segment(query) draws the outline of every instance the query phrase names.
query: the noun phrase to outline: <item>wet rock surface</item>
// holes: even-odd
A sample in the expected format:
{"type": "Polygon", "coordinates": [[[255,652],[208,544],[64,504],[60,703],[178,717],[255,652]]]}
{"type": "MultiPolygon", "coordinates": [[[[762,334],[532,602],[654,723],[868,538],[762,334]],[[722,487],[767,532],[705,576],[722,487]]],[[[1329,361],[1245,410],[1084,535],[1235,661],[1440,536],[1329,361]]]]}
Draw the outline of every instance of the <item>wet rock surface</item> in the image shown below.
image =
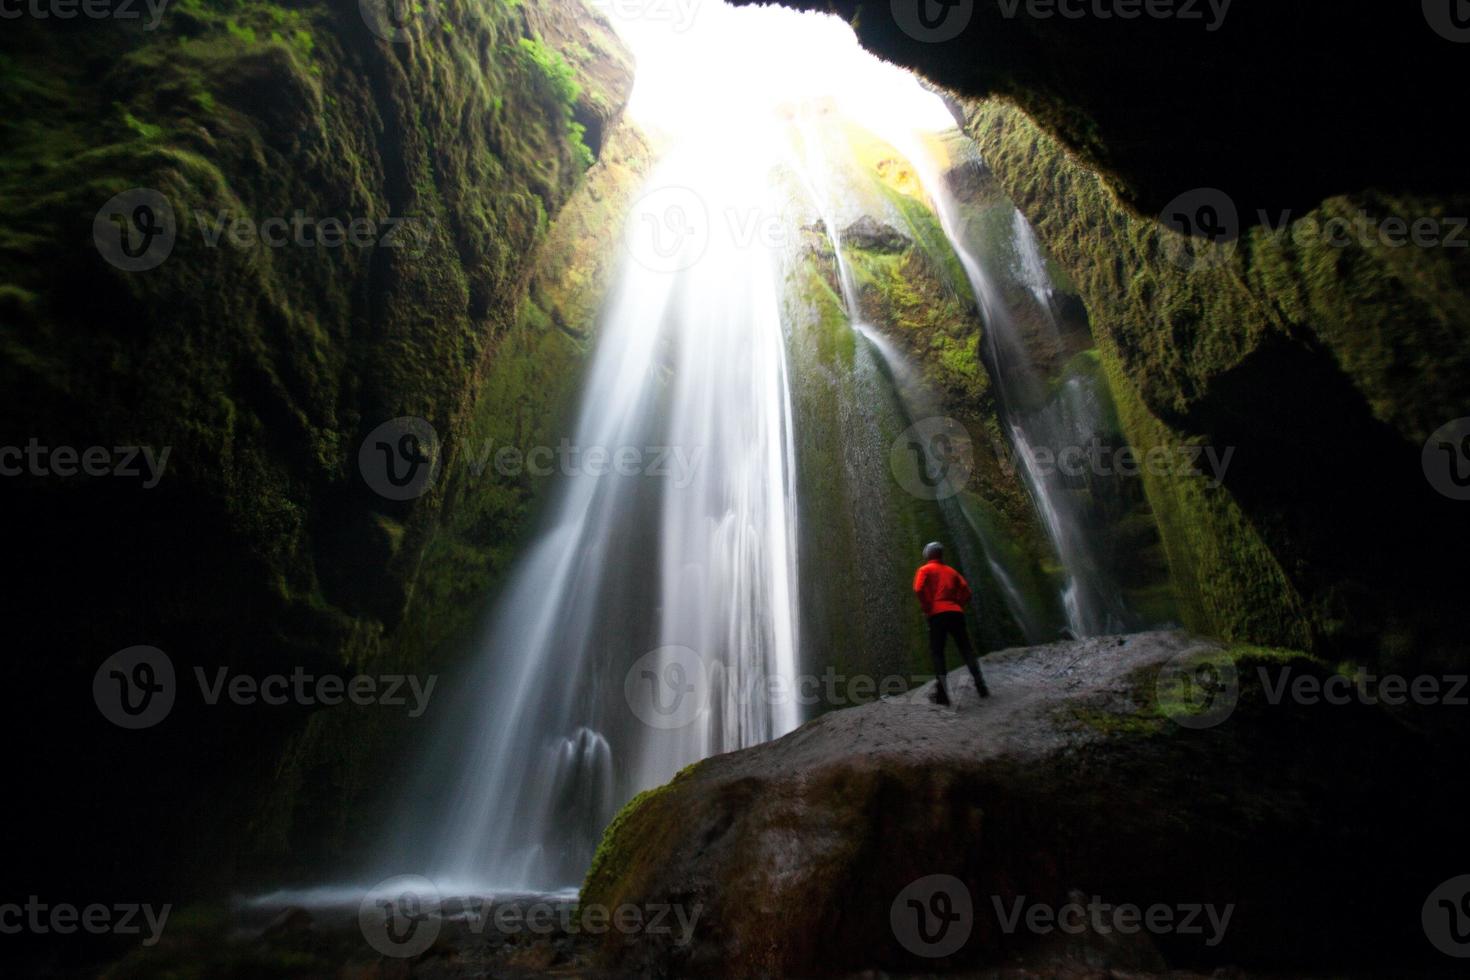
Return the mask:
{"type": "Polygon", "coordinates": [[[1032,964],[1044,976],[1107,976],[1109,970],[1217,969],[1230,966],[1304,976],[1331,962],[1345,974],[1376,958],[1432,955],[1417,922],[1423,898],[1456,867],[1441,838],[1430,844],[1424,828],[1442,822],[1448,795],[1424,744],[1375,707],[1271,703],[1266,684],[1287,673],[1322,672],[1305,658],[1223,649],[1182,633],[1164,632],[1007,651],[982,662],[994,696],[982,704],[963,669],[950,675],[956,709],[929,704],[930,685],[906,696],[824,716],[777,742],[706,761],[636,802],[615,822],[583,890],[585,902],[679,902],[704,912],[692,942],[682,947],[650,935],[604,937],[600,962],[635,971],[751,976],[837,975],[873,968],[903,972],[998,969],[1008,963],[1032,964]],[[1175,910],[1172,924],[1126,938],[1089,928],[1081,938],[1034,926],[1013,913],[1099,903],[1175,910]],[[962,944],[940,950],[903,937],[901,900],[941,875],[953,890],[933,914],[969,904],[962,944]],[[1178,679],[1202,658],[1235,677],[1208,699],[1179,698],[1178,679]],[[1213,907],[1223,927],[1185,928],[1186,909],[1204,922],[1213,907]],[[1197,710],[1229,707],[1213,726],[1197,710]]]}

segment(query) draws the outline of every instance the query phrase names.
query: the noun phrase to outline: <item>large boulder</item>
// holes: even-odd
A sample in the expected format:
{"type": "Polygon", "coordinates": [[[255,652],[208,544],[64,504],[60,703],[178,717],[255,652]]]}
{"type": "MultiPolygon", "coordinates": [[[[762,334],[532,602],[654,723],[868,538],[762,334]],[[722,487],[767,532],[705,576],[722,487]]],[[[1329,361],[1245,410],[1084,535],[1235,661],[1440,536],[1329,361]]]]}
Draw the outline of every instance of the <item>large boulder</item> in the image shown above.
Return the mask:
{"type": "Polygon", "coordinates": [[[1026,961],[1046,976],[1068,975],[1078,961],[1120,968],[1247,966],[1278,969],[1387,959],[1398,966],[1434,952],[1420,930],[1420,908],[1435,886],[1458,871],[1464,853],[1446,853],[1453,783],[1439,778],[1428,745],[1381,709],[1360,703],[1312,706],[1276,696],[1281,679],[1326,676],[1307,658],[1261,650],[1230,650],[1175,632],[1091,640],[1000,653],[983,662],[994,697],[980,703],[962,670],[950,675],[958,710],[929,704],[929,689],[821,717],[781,740],[705,761],[634,801],[612,825],[582,891],[583,904],[670,903],[701,913],[693,941],[680,946],[675,935],[609,935],[601,952],[609,968],[678,975],[813,976],[867,969],[930,970],[1026,961]],[[1044,924],[1072,905],[1167,909],[1172,925],[1125,936],[1107,911],[1077,938],[1044,924]],[[952,917],[953,933],[932,943],[941,921],[930,918],[928,939],[906,920],[918,909],[952,917]]]}

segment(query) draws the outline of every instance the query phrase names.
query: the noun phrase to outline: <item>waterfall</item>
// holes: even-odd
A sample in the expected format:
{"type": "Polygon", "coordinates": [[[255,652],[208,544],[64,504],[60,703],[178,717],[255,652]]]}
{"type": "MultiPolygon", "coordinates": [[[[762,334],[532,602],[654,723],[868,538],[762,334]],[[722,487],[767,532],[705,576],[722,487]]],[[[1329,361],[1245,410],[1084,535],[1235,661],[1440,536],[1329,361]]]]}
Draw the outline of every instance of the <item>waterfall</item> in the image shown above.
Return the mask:
{"type": "MultiPolygon", "coordinates": [[[[1065,380],[1060,393],[1051,393],[1019,326],[1013,307],[1002,293],[992,272],[966,238],[958,204],[933,155],[912,132],[889,132],[888,137],[908,156],[934,206],[942,228],[968,278],[984,319],[986,355],[1021,476],[1066,576],[1061,598],[1070,632],[1079,637],[1123,632],[1130,619],[1116,578],[1097,552],[1095,536],[1089,524],[1086,494],[1069,485],[1063,472],[1038,465],[1037,449],[1045,448],[1055,457],[1065,449],[1088,447],[1099,429],[1101,405],[1096,392],[1084,391],[1076,379],[1065,380]]],[[[1023,280],[1055,332],[1056,322],[1050,301],[1053,288],[1031,228],[1019,210],[1013,211],[1010,247],[1024,269],[1023,280]]]]}
{"type": "MultiPolygon", "coordinates": [[[[914,135],[918,117],[949,121],[942,104],[911,77],[860,53],[849,29],[838,21],[774,11],[815,42],[859,54],[869,89],[859,90],[812,70],[799,56],[771,60],[802,76],[765,78],[769,92],[715,84],[738,66],[699,62],[700,51],[731,51],[723,31],[750,13],[717,6],[660,58],[641,59],[640,92],[677,125],[657,133],[669,147],[627,218],[624,254],[604,310],[577,416],[538,533],[513,569],[400,807],[392,840],[383,847],[385,872],[426,872],[443,892],[544,892],[576,887],[617,807],[697,760],[783,736],[804,720],[796,692],[801,623],[795,412],[784,309],[805,222],[819,215],[834,247],[842,303],[908,420],[940,414],[904,353],[862,318],[852,268],[842,250],[841,221],[851,209],[822,140],[840,140],[853,122],[883,136],[905,126],[908,136],[889,141],[911,158],[980,300],[1007,421],[1018,450],[1032,440],[1062,443],[1088,424],[1087,392],[1046,401],[1004,305],[959,233],[956,205],[914,135]],[[830,129],[815,133],[808,110],[830,129]],[[834,110],[837,89],[849,100],[834,110]]],[[[1076,633],[1102,633],[1112,624],[1110,598],[1069,497],[1043,473],[1022,473],[1068,575],[1066,604],[1076,633]]],[[[936,503],[966,565],[988,564],[1018,622],[1032,639],[1038,633],[1019,588],[993,556],[970,553],[982,530],[959,498],[936,503]]],[[[877,484],[891,439],[877,405],[861,405],[844,417],[840,438],[859,448],[841,465],[877,484]]],[[[886,489],[873,485],[854,513],[879,516],[886,489]]],[[[903,573],[882,578],[883,594],[908,601],[903,573]]]]}
{"type": "Polygon", "coordinates": [[[424,793],[404,806],[399,852],[432,875],[441,888],[544,891],[577,885],[615,808],[640,790],[661,784],[690,762],[783,735],[800,723],[794,698],[767,696],[767,690],[794,690],[798,648],[796,540],[792,414],[775,273],[769,248],[728,216],[764,210],[763,160],[690,148],[670,155],[629,217],[629,245],[603,324],[570,445],[589,461],[559,474],[548,526],[517,566],[481,644],[475,667],[425,762],[424,793]],[[592,452],[638,459],[637,471],[594,472],[592,452]]]}
{"type": "Polygon", "coordinates": [[[1013,215],[1011,233],[1017,257],[1016,278],[1028,288],[1036,299],[1037,305],[1043,311],[1055,337],[1058,326],[1056,314],[1052,305],[1055,290],[1045,263],[1035,232],[1020,210],[1016,209],[1013,215]]]}

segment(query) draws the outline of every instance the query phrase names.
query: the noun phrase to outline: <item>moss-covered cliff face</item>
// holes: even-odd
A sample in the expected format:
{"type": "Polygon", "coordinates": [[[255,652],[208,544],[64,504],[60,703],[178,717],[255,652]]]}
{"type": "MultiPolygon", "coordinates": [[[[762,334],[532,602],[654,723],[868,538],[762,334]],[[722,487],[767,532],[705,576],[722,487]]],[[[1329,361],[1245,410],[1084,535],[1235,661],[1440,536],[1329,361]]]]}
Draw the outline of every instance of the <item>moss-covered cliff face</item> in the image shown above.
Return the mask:
{"type": "MultiPolygon", "coordinates": [[[[810,664],[842,670],[929,672],[921,618],[904,586],[923,543],[936,538],[949,542],[952,558],[977,585],[976,629],[985,650],[1060,637],[1068,624],[1061,600],[1068,579],[1021,474],[1021,463],[1009,437],[995,359],[967,273],[912,162],[885,141],[849,127],[823,157],[841,162],[825,178],[836,202],[832,216],[804,227],[801,254],[788,284],[804,554],[814,567],[843,569],[842,577],[808,579],[803,592],[810,664]],[[947,440],[964,433],[966,471],[939,501],[919,478],[912,453],[942,433],[947,440]],[[824,220],[836,222],[859,325],[849,323],[840,268],[824,220]]],[[[1047,269],[1048,293],[1040,302],[1021,271],[1014,206],[963,133],[936,135],[918,151],[934,161],[954,197],[956,235],[991,271],[999,302],[1018,334],[1028,377],[1036,376],[1035,404],[1009,406],[1027,412],[1082,389],[1099,402],[1093,435],[1104,445],[1126,445],[1088,325],[1087,310],[1060,268],[1047,269]]],[[[1176,618],[1166,559],[1140,481],[1089,478],[1057,491],[1076,495],[1100,560],[1116,575],[1131,618],[1123,627],[1171,622],[1176,618]]]]}
{"type": "Polygon", "coordinates": [[[831,667],[846,676],[919,678],[931,672],[923,618],[907,589],[924,544],[935,539],[949,542],[952,560],[973,580],[980,608],[973,624],[984,650],[1023,643],[1026,635],[991,574],[987,552],[1026,584],[1026,600],[1038,620],[1057,621],[1054,584],[1043,570],[1045,538],[1007,456],[986,371],[979,357],[982,322],[962,272],[913,173],[892,147],[853,126],[825,133],[834,170],[823,177],[833,186],[834,222],[863,326],[854,326],[844,298],[840,267],[824,218],[805,222],[787,279],[785,319],[788,323],[799,482],[801,548],[804,567],[833,571],[803,578],[804,662],[816,673],[831,667]],[[911,427],[939,417],[956,420],[974,440],[975,477],[966,482],[960,499],[937,500],[909,475],[912,442],[926,443],[928,431],[910,438],[911,427]]]}
{"type": "Polygon", "coordinates": [[[1128,210],[1104,182],[1013,106],[982,101],[968,105],[965,119],[987,162],[1085,298],[1134,448],[1196,446],[1234,453],[1219,490],[1188,477],[1144,476],[1191,627],[1223,636],[1311,648],[1377,663],[1429,666],[1463,659],[1451,582],[1426,557],[1464,546],[1465,522],[1425,478],[1419,458],[1427,437],[1470,405],[1463,331],[1470,322],[1470,261],[1464,248],[1393,246],[1378,236],[1391,220],[1437,219],[1446,232],[1470,202],[1365,193],[1328,199],[1310,213],[1272,214],[1234,243],[1192,241],[1128,210]]]}
{"type": "Polygon", "coordinates": [[[23,762],[16,791],[65,763],[70,774],[40,852],[80,848],[107,858],[87,880],[124,880],[139,888],[185,866],[191,888],[228,875],[236,844],[255,835],[280,855],[335,828],[299,825],[291,798],[263,804],[261,786],[350,800],[375,777],[349,757],[385,749],[378,732],[401,722],[402,708],[351,708],[317,715],[299,740],[308,709],[204,705],[193,671],[270,675],[426,672],[502,571],[535,504],[536,483],[480,466],[484,445],[547,440],[571,394],[604,260],[587,261],[588,249],[612,253],[585,230],[601,229],[644,152],[617,123],[632,81],[629,60],[609,28],[574,0],[438,2],[397,28],[347,3],[180,0],[157,23],[8,21],[0,56],[3,156],[0,162],[0,383],[5,447],[141,446],[169,454],[160,479],[67,476],[62,466],[32,467],[6,481],[12,513],[26,515],[10,544],[28,563],[10,598],[28,612],[14,640],[37,664],[25,717],[57,740],[23,762]],[[181,693],[167,721],[150,731],[126,733],[105,721],[88,698],[93,671],[114,650],[151,643],[172,658],[181,693]],[[388,500],[358,458],[365,437],[388,419],[424,418],[437,434],[437,477],[409,500],[388,500]],[[94,823],[89,814],[111,800],[128,799],[127,817],[94,823]],[[137,199],[108,200],[135,187],[152,191],[140,213],[137,199]],[[561,228],[552,221],[583,187],[561,228]]]}
{"type": "MultiPolygon", "coordinates": [[[[515,461],[533,446],[557,446],[568,432],[603,299],[615,270],[623,215],[650,165],[649,149],[636,125],[625,121],[612,129],[597,161],[553,222],[531,259],[530,285],[513,322],[494,339],[462,440],[461,463],[445,471],[446,505],[429,532],[404,621],[387,641],[390,662],[436,670],[456,660],[520,550],[532,530],[551,477],[529,473],[515,461]]],[[[371,861],[399,787],[383,785],[384,773],[405,773],[417,758],[412,751],[426,734],[417,720],[399,713],[317,712],[287,748],[288,765],[281,767],[246,841],[254,873],[292,872],[304,861],[330,855],[347,864],[371,861]]]]}

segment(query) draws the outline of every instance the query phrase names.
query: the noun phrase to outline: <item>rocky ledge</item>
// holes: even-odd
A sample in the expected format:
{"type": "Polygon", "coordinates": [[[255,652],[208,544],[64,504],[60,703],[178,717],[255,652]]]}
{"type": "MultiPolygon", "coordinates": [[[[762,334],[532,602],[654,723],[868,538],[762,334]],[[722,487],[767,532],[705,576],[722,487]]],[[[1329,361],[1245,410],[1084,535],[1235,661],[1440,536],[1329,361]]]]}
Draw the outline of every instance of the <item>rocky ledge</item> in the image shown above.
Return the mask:
{"type": "Polygon", "coordinates": [[[1419,921],[1427,895],[1464,868],[1463,835],[1448,832],[1461,801],[1428,742],[1382,708],[1359,701],[1330,705],[1282,695],[1281,681],[1319,683],[1331,673],[1305,656],[1259,649],[1226,648],[1175,631],[1005,651],[983,661],[994,697],[980,702],[963,669],[951,676],[957,708],[929,704],[932,683],[905,696],[824,715],[779,741],[705,761],[633,801],[612,825],[582,891],[583,904],[671,904],[701,910],[691,942],[669,934],[609,934],[598,951],[603,968],[655,975],[795,976],[840,975],[871,969],[1046,976],[1140,975],[1178,969],[1350,974],[1379,964],[1436,963],[1419,921]]]}

